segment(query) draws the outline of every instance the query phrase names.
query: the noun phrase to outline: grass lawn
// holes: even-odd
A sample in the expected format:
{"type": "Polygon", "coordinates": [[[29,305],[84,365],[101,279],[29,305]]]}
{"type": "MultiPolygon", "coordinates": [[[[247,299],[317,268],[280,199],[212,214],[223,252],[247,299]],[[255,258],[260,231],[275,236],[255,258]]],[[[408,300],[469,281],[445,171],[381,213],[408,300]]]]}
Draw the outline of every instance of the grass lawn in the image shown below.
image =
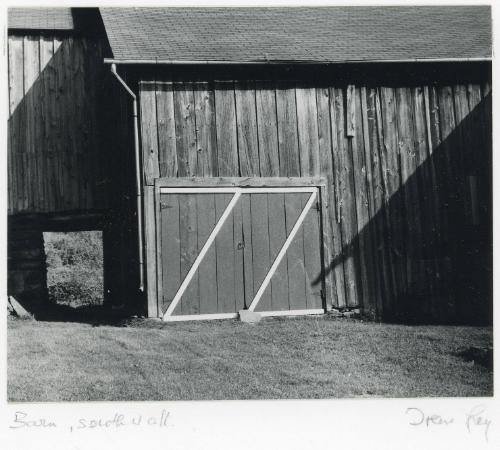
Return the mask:
{"type": "Polygon", "coordinates": [[[471,346],[484,347],[492,344],[492,329],[487,327],[386,325],[326,317],[266,319],[255,325],[231,321],[168,323],[138,319],[116,326],[61,322],[38,322],[8,318],[8,397],[10,401],[161,400],[257,399],[361,397],[488,396],[493,392],[493,374],[491,369],[458,356],[457,352],[471,346]]]}

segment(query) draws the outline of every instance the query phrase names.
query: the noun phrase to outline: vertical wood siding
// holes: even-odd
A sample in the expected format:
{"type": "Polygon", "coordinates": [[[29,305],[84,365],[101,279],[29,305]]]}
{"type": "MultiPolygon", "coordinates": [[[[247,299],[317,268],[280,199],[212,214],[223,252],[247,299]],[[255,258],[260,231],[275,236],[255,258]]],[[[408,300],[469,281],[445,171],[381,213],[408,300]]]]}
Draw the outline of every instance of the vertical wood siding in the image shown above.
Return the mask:
{"type": "Polygon", "coordinates": [[[100,143],[101,106],[103,79],[102,49],[99,40],[82,37],[37,35],[10,35],[8,39],[8,79],[9,85],[8,156],[9,173],[8,182],[8,202],[9,214],[89,210],[107,207],[106,192],[108,187],[107,168],[100,143]]]}
{"type": "MultiPolygon", "coordinates": [[[[491,242],[489,236],[491,186],[487,162],[490,152],[491,125],[488,118],[491,112],[490,85],[369,86],[317,86],[286,81],[202,83],[140,82],[145,180],[149,185],[154,176],[295,176],[324,175],[328,180],[328,223],[334,240],[329,245],[327,271],[333,271],[335,283],[332,290],[333,307],[363,307],[366,314],[384,319],[420,317],[439,320],[454,319],[468,313],[470,306],[487,308],[488,266],[491,242]],[[158,97],[168,95],[161,103],[162,119],[154,113],[158,108],[158,97]],[[147,151],[160,143],[161,151],[147,151]],[[470,265],[477,273],[470,276],[470,265]],[[157,105],[152,103],[155,91],[157,105]]],[[[273,204],[269,206],[288,223],[288,212],[273,204]]],[[[258,217],[244,217],[243,222],[256,221],[258,217]]],[[[307,236],[303,234],[298,238],[307,246],[307,236]]],[[[297,282],[296,277],[289,277],[289,283],[297,282]]],[[[288,266],[294,265],[288,255],[288,266]]]]}

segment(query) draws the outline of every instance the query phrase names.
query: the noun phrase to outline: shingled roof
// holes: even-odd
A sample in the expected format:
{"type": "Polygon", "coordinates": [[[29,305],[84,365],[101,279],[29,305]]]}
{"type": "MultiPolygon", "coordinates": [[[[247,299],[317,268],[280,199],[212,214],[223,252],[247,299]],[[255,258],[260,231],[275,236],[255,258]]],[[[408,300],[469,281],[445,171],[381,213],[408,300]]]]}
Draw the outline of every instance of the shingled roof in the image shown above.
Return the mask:
{"type": "Polygon", "coordinates": [[[490,6],[475,6],[421,6],[347,7],[235,8],[100,8],[101,13],[115,60],[125,60],[225,62],[339,62],[438,59],[491,58],[491,15],[490,6]]]}
{"type": "Polygon", "coordinates": [[[71,8],[58,7],[52,8],[8,8],[8,28],[12,30],[19,29],[44,30],[74,30],[74,24],[71,8]]]}

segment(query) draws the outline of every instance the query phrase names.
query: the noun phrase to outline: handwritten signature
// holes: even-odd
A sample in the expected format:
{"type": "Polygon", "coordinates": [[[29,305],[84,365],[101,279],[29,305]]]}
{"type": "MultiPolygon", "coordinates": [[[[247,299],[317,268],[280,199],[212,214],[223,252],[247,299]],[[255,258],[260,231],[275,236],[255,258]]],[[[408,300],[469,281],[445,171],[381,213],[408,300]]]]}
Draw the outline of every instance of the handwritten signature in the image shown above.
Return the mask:
{"type": "Polygon", "coordinates": [[[410,420],[409,425],[418,427],[423,426],[430,428],[436,426],[450,426],[450,425],[462,422],[467,430],[469,434],[478,429],[483,431],[485,440],[488,442],[488,435],[492,421],[486,416],[486,407],[483,405],[476,405],[457,420],[455,416],[446,417],[439,414],[428,414],[421,410],[420,408],[412,407],[406,409],[406,414],[410,416],[410,420]]]}

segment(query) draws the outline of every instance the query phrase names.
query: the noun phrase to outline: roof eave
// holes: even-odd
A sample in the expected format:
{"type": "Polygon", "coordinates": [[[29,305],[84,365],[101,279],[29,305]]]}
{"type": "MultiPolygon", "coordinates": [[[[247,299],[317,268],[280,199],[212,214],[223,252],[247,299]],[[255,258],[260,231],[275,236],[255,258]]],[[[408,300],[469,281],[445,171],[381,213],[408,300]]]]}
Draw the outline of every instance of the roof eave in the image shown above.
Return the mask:
{"type": "Polygon", "coordinates": [[[277,65],[288,64],[357,64],[380,63],[421,63],[425,62],[429,63],[446,62],[491,62],[493,57],[468,57],[464,58],[413,58],[401,59],[345,60],[330,61],[312,60],[259,60],[255,61],[249,60],[244,61],[224,60],[174,60],[152,59],[126,59],[104,58],[104,64],[141,65],[149,65],[153,64],[162,65],[249,65],[275,64],[277,65]]]}

